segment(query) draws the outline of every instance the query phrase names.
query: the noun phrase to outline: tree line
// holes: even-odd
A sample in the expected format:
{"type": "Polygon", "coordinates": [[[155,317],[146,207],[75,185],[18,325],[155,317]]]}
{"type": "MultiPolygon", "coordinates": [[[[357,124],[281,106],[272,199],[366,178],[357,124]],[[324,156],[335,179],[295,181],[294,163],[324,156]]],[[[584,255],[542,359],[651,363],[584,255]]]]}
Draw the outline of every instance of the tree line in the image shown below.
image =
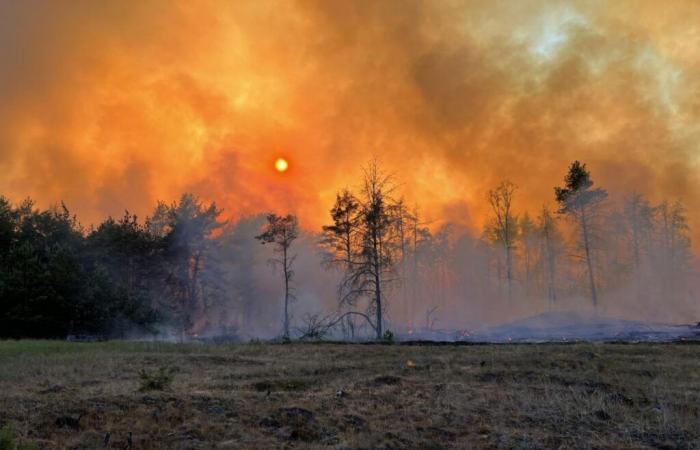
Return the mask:
{"type": "Polygon", "coordinates": [[[127,212],[121,219],[108,218],[97,227],[85,230],[64,204],[41,211],[29,199],[14,208],[5,197],[0,197],[0,337],[64,337],[69,334],[96,333],[118,337],[132,331],[153,333],[157,324],[165,320],[177,322],[183,330],[192,326],[200,298],[213,295],[218,287],[205,278],[209,271],[202,270],[210,247],[215,244],[210,238],[213,232],[224,224],[218,220],[221,213],[214,204],[204,205],[192,195],[184,195],[179,202],[171,205],[159,203],[152,215],[143,223],[127,212]]]}
{"type": "Polygon", "coordinates": [[[322,242],[326,251],[326,264],[342,272],[337,294],[340,309],[329,323],[336,324],[338,315],[360,314],[381,339],[383,327],[383,312],[390,301],[394,320],[409,330],[413,328],[432,329],[439,318],[439,308],[447,309],[445,314],[465,318],[472,314],[471,304],[480,297],[484,304],[500,300],[499,314],[518,311],[538,312],[580,307],[586,297],[593,312],[633,315],[624,308],[644,311],[646,319],[677,320],[679,316],[697,313],[697,281],[685,208],[680,200],[653,204],[639,193],[630,193],[617,205],[611,202],[607,190],[597,186],[585,164],[575,160],[568,168],[561,185],[554,187],[552,207],[545,205],[534,219],[526,212],[516,214],[518,186],[506,180],[488,192],[487,200],[491,208],[491,216],[478,240],[455,232],[451,224],[444,225],[431,232],[420,219],[417,208],[409,209],[397,192],[397,185],[373,163],[364,171],[364,186],[355,194],[347,190],[339,192],[331,212],[332,223],[323,227],[322,242]],[[600,307],[601,290],[608,303],[600,307]],[[365,305],[358,310],[357,301],[365,299],[365,305]],[[535,307],[532,300],[541,300],[535,307]]]}
{"type": "Polygon", "coordinates": [[[594,310],[613,311],[617,304],[658,311],[672,304],[693,312],[696,289],[687,217],[681,201],[654,203],[634,192],[614,204],[605,189],[596,186],[586,165],[576,161],[570,165],[561,185],[554,189],[551,206],[544,205],[535,217],[518,210],[518,187],[506,179],[485,196],[492,213],[480,236],[450,223],[431,228],[403,198],[396,180],[372,161],[363,171],[359,187],[338,192],[327,223],[318,234],[300,229],[296,216],[271,214],[247,217],[235,222],[224,221],[221,209],[188,193],[172,204],[159,203],[144,221],[127,212],[120,219],[108,218],[97,226],[85,229],[63,204],[41,211],[28,199],[16,206],[0,196],[0,337],[64,337],[71,334],[96,334],[109,337],[143,336],[167,333],[178,338],[197,335],[266,336],[317,338],[332,334],[352,339],[363,335],[385,340],[392,331],[406,333],[443,327],[465,327],[525,311],[545,311],[589,303],[594,310]]]}

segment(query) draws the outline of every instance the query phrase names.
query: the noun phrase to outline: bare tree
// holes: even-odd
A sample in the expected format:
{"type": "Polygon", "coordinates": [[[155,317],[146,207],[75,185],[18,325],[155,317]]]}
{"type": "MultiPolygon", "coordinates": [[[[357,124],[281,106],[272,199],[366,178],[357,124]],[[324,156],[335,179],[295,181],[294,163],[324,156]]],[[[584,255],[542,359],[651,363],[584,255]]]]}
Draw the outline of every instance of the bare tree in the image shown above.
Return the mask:
{"type": "Polygon", "coordinates": [[[491,230],[494,235],[495,240],[501,244],[503,248],[505,260],[505,274],[508,292],[508,300],[512,299],[513,269],[513,252],[517,235],[517,218],[513,215],[512,210],[513,197],[516,187],[511,181],[504,181],[495,189],[489,191],[488,196],[491,207],[494,214],[493,223],[491,230]]]}
{"type": "MultiPolygon", "coordinates": [[[[407,285],[406,266],[408,250],[408,228],[410,220],[410,216],[402,198],[394,205],[393,214],[395,218],[394,223],[397,240],[397,254],[396,263],[399,275],[400,291],[399,302],[405,314],[407,306],[407,285]]],[[[408,315],[404,314],[404,317],[408,315]]]]}
{"type": "Polygon", "coordinates": [[[369,300],[370,310],[375,316],[374,322],[368,321],[376,333],[377,340],[383,337],[383,316],[386,296],[385,287],[395,280],[395,266],[401,247],[400,236],[397,225],[399,204],[391,198],[394,187],[389,176],[383,173],[376,162],[372,162],[364,171],[363,187],[358,197],[343,193],[339,194],[335,207],[331,212],[334,224],[324,227],[326,241],[333,254],[329,259],[336,264],[341,264],[346,272],[339,289],[342,294],[341,303],[353,304],[357,298],[364,297],[369,300]]]}
{"type": "Polygon", "coordinates": [[[361,258],[359,264],[355,265],[352,276],[353,284],[357,289],[369,293],[371,297],[371,306],[375,313],[375,321],[376,339],[383,339],[383,318],[385,294],[384,287],[393,281],[397,242],[395,222],[395,202],[391,199],[391,194],[394,188],[389,176],[383,173],[376,162],[372,162],[365,170],[362,196],[360,221],[361,225],[361,258]]]}
{"type": "Polygon", "coordinates": [[[560,207],[558,213],[566,215],[576,223],[580,232],[580,244],[584,251],[586,265],[590,291],[593,305],[597,308],[598,300],[593,260],[593,245],[594,231],[601,204],[608,196],[607,191],[600,188],[593,188],[593,182],[585,165],[575,160],[570,166],[567,174],[564,179],[564,187],[555,187],[555,197],[560,207]]]}
{"type": "Polygon", "coordinates": [[[254,237],[264,245],[269,243],[274,244],[274,252],[280,256],[270,260],[274,265],[282,267],[284,278],[285,297],[284,298],[284,314],[283,337],[288,339],[290,335],[289,308],[289,302],[295,298],[291,287],[291,283],[294,273],[292,268],[296,255],[290,255],[290,247],[299,234],[297,217],[293,215],[281,216],[274,214],[267,215],[267,223],[264,227],[261,234],[254,237]]]}

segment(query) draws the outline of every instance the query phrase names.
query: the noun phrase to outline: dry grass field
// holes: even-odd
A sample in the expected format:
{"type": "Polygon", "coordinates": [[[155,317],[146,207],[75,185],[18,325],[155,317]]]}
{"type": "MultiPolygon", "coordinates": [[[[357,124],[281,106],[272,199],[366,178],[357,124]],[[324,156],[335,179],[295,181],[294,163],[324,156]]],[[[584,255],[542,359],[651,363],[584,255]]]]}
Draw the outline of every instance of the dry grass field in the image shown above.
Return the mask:
{"type": "Polygon", "coordinates": [[[79,449],[108,448],[171,449],[227,448],[234,449],[308,448],[361,449],[515,448],[700,448],[700,345],[624,344],[427,346],[388,345],[270,344],[213,345],[117,342],[79,343],[30,341],[0,342],[0,448],[79,449]]]}

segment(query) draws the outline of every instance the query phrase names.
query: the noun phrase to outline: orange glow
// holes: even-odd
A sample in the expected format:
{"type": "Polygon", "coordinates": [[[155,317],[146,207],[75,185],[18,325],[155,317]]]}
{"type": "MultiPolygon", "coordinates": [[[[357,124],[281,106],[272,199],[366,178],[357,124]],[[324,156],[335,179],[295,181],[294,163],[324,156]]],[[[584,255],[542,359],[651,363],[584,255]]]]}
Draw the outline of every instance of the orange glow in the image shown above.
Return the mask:
{"type": "Polygon", "coordinates": [[[283,158],[278,158],[275,162],[275,169],[279,172],[285,172],[288,168],[288,161],[283,158]]]}
{"type": "Polygon", "coordinates": [[[262,212],[295,213],[304,229],[317,230],[326,222],[338,189],[358,189],[363,165],[375,157],[394,176],[408,205],[417,205],[425,222],[437,227],[443,220],[480,228],[490,213],[485,194],[505,178],[517,184],[516,213],[535,212],[553,201],[553,186],[560,184],[569,163],[576,158],[588,164],[597,185],[608,189],[613,199],[635,190],[654,200],[683,198],[694,230],[700,230],[700,111],[700,9],[697,2],[575,1],[474,2],[465,0],[441,2],[254,1],[146,2],[103,1],[85,2],[0,2],[0,193],[17,202],[30,195],[43,207],[64,200],[86,226],[126,210],[145,218],[159,200],[169,202],[189,191],[222,207],[229,219],[262,212]],[[295,149],[285,172],[277,161],[280,149],[295,149]]]}

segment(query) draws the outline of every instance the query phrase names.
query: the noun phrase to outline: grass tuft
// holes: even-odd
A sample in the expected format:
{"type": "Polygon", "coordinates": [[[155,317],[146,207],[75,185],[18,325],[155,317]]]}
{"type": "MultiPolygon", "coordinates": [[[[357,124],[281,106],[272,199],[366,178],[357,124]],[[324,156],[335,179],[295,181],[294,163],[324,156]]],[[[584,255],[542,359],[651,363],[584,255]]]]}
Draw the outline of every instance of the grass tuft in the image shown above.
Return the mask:
{"type": "Polygon", "coordinates": [[[140,384],[139,391],[144,392],[144,391],[163,390],[169,389],[174,379],[174,369],[165,367],[161,367],[154,372],[149,372],[144,369],[139,370],[140,384]]]}

